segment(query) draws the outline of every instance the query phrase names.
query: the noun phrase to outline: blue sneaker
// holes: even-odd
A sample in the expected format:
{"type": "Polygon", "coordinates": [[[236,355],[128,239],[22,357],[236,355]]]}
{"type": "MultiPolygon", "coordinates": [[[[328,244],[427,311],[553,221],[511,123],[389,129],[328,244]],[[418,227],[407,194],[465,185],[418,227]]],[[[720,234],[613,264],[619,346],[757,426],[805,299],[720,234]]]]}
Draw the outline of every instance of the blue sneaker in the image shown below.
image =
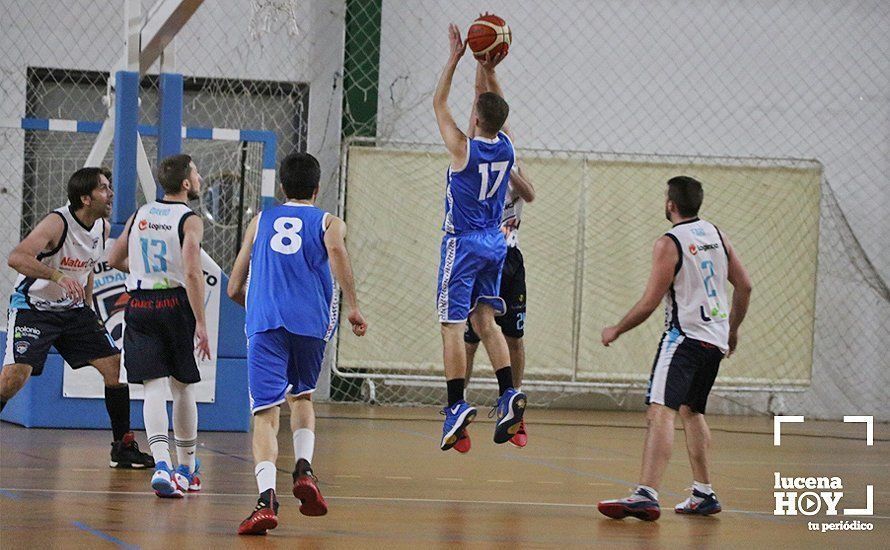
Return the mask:
{"type": "Polygon", "coordinates": [[[722,508],[714,493],[706,494],[693,489],[691,496],[681,503],[675,506],[675,512],[680,514],[703,515],[712,515],[720,512],[722,508]]]}
{"type": "Polygon", "coordinates": [[[497,420],[494,435],[494,442],[500,444],[508,442],[520,429],[527,402],[526,394],[509,387],[498,399],[496,408],[497,412],[497,420]]]}
{"type": "Polygon", "coordinates": [[[192,492],[199,492],[201,489],[201,481],[197,474],[200,469],[200,461],[196,458],[195,470],[190,472],[188,467],[186,465],[180,464],[174,473],[173,477],[174,481],[178,487],[183,493],[192,492]]]}
{"type": "Polygon", "coordinates": [[[183,498],[183,493],[173,479],[173,474],[170,468],[166,462],[161,461],[156,464],[156,470],[151,481],[151,486],[157,496],[161,498],[183,498]]]}
{"type": "Polygon", "coordinates": [[[446,416],[443,427],[443,434],[440,448],[444,451],[451,449],[459,439],[459,435],[466,426],[473,421],[477,413],[476,409],[468,404],[462,399],[450,407],[446,407],[440,412],[446,416]]]}
{"type": "Polygon", "coordinates": [[[599,502],[597,507],[600,513],[614,519],[622,519],[628,516],[632,516],[645,521],[656,521],[660,516],[660,507],[658,502],[649,491],[642,488],[637,488],[628,498],[609,500],[599,502]]]}

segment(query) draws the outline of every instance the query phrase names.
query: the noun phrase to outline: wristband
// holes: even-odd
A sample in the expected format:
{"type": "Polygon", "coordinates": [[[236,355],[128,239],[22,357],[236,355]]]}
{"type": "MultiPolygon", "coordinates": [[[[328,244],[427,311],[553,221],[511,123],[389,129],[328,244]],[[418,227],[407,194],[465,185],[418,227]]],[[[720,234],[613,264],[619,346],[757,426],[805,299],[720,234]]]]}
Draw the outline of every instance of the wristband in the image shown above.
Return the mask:
{"type": "Polygon", "coordinates": [[[50,278],[53,282],[58,283],[61,279],[65,277],[65,274],[59,270],[55,270],[51,276],[50,278]]]}

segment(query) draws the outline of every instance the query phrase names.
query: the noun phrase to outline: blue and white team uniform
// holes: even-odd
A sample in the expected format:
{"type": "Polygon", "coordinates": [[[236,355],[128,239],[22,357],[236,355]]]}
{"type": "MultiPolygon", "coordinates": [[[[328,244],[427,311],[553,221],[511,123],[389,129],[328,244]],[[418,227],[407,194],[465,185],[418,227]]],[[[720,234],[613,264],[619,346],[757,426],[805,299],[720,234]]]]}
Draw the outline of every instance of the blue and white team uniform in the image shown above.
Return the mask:
{"type": "Polygon", "coordinates": [[[327,341],[331,338],[337,325],[338,307],[324,236],[327,213],[311,205],[289,202],[260,213],[252,248],[246,298],[246,328],[248,343],[248,375],[250,404],[253,413],[278,405],[286,400],[286,394],[303,395],[315,390],[327,341]]]}
{"type": "Polygon", "coordinates": [[[479,302],[486,303],[494,307],[498,316],[506,313],[506,306],[499,294],[501,272],[507,249],[506,243],[500,227],[511,170],[515,159],[513,144],[505,133],[499,132],[495,138],[476,137],[467,140],[467,161],[464,167],[448,167],[446,188],[444,230],[438,279],[437,302],[438,318],[440,322],[452,323],[465,321],[479,302]]]}

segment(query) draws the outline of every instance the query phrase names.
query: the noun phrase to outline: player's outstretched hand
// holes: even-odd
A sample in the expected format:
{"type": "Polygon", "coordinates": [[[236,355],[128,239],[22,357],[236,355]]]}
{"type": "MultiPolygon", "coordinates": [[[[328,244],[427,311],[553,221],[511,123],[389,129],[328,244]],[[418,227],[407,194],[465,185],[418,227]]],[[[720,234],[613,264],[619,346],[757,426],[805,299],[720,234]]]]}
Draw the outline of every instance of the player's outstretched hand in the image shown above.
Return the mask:
{"type": "Polygon", "coordinates": [[[368,325],[366,321],[358,308],[351,310],[348,316],[348,319],[352,327],[353,333],[357,336],[362,336],[366,333],[368,325]]]}
{"type": "Polygon", "coordinates": [[[728,358],[733,355],[736,349],[738,341],[738,335],[737,331],[730,331],[728,341],[728,351],[725,356],[728,358]]]}
{"type": "Polygon", "coordinates": [[[451,59],[456,62],[465,54],[467,44],[461,37],[460,29],[453,23],[449,25],[449,39],[451,59]]]}
{"type": "Polygon", "coordinates": [[[603,329],[601,337],[603,345],[607,347],[618,338],[620,334],[616,326],[611,326],[603,329]]]}
{"type": "Polygon", "coordinates": [[[479,63],[485,70],[489,71],[494,70],[495,67],[506,57],[507,53],[505,52],[491,53],[493,52],[487,52],[483,58],[477,58],[479,63]]]}
{"type": "Polygon", "coordinates": [[[68,276],[64,276],[58,280],[58,284],[65,290],[67,297],[76,302],[82,302],[85,297],[85,291],[83,286],[79,282],[68,276]]]}
{"type": "Polygon", "coordinates": [[[209,339],[205,325],[197,325],[195,329],[195,349],[198,354],[198,358],[202,360],[210,359],[211,355],[209,345],[209,339]]]}

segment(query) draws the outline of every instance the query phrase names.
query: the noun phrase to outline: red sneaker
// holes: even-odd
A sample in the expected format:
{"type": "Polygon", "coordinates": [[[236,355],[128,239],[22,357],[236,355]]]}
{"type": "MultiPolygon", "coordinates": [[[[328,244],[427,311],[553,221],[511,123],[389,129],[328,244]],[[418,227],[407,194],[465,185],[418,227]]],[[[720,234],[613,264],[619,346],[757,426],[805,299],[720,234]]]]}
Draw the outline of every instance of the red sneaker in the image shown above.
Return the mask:
{"type": "Polygon", "coordinates": [[[453,448],[462,454],[469,452],[471,448],[471,442],[468,431],[465,427],[460,433],[457,441],[454,445],[453,448]]]}
{"type": "Polygon", "coordinates": [[[317,480],[314,475],[304,475],[294,477],[293,495],[301,501],[300,511],[303,515],[310,516],[324,516],[327,512],[327,505],[317,486],[317,480]]]}
{"type": "Polygon", "coordinates": [[[267,531],[276,528],[278,524],[277,511],[278,503],[273,490],[271,504],[259,499],[255,508],[249,517],[242,521],[238,529],[238,535],[266,535],[267,531]]]}
{"type": "Polygon", "coordinates": [[[508,442],[512,445],[519,448],[524,448],[527,444],[527,435],[523,419],[520,424],[519,428],[515,434],[508,442]]]}

